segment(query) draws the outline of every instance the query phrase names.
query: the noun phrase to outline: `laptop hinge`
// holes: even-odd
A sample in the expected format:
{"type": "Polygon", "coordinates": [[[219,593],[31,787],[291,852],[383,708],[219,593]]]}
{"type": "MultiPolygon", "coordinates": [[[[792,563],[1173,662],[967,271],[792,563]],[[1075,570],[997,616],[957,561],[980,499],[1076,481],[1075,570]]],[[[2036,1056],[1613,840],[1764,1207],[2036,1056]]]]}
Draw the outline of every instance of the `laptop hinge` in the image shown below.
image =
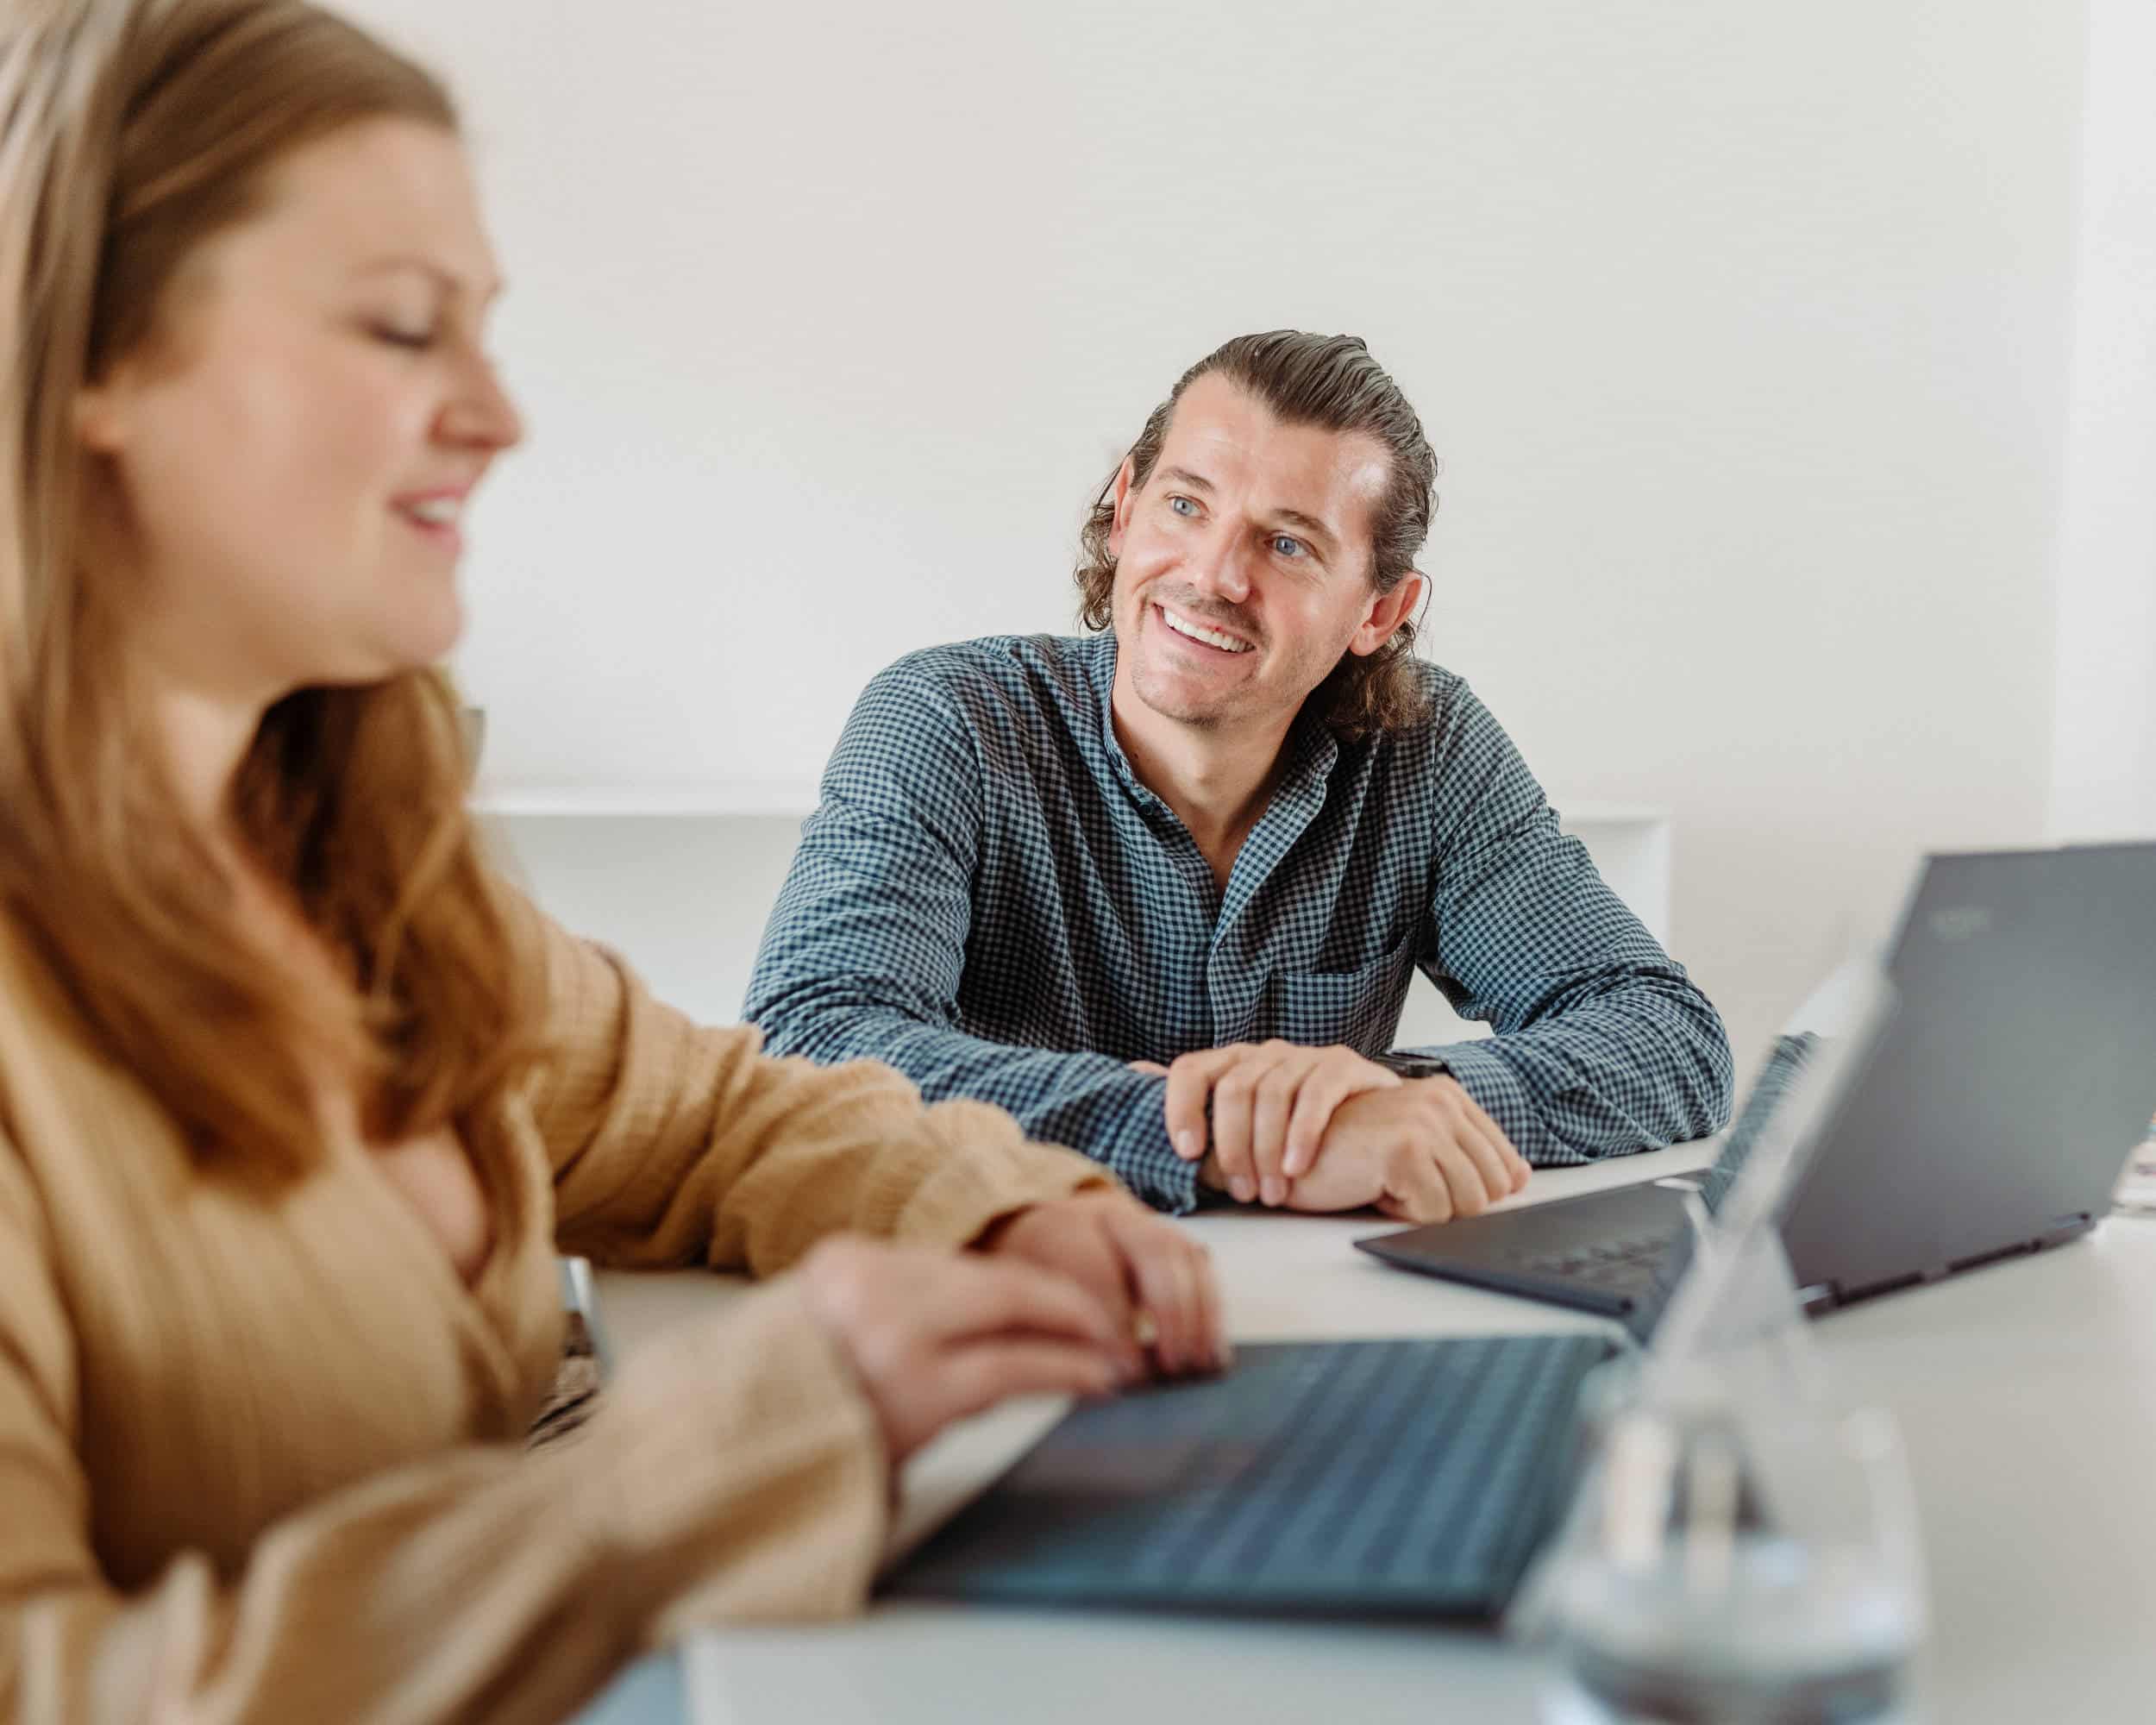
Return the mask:
{"type": "Polygon", "coordinates": [[[2075,1213],[2053,1219],[2046,1231],[2035,1243],[2037,1250],[2045,1250],[2089,1233],[2095,1225],[2095,1218],[2088,1213],[2075,1213]]]}
{"type": "Polygon", "coordinates": [[[1940,1279],[1947,1273],[1944,1266],[1934,1266],[1928,1270],[1889,1278],[1877,1283],[1846,1289],[1837,1289],[1837,1304],[1846,1306],[1904,1289],[1915,1287],[1940,1279]]]}

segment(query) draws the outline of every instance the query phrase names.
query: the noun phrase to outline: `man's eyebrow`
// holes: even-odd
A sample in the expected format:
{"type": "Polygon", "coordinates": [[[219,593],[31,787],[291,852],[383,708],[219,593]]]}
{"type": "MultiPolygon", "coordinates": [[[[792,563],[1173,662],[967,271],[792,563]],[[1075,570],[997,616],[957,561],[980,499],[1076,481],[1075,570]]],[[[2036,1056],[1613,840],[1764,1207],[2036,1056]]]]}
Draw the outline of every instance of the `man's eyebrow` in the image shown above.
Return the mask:
{"type": "MultiPolygon", "coordinates": [[[[1329,556],[1337,551],[1339,541],[1334,531],[1323,522],[1302,511],[1291,508],[1281,508],[1270,511],[1270,518],[1283,525],[1292,526],[1317,542],[1321,551],[1329,556]]],[[[1206,494],[1214,492],[1213,485],[1203,476],[1180,466],[1161,469],[1161,479],[1206,494]]]]}
{"type": "Polygon", "coordinates": [[[1273,511],[1275,519],[1284,524],[1294,527],[1320,543],[1321,549],[1330,551],[1337,548],[1338,540],[1332,530],[1324,523],[1297,510],[1284,508],[1273,511]]]}
{"type": "Polygon", "coordinates": [[[467,294],[484,305],[505,291],[505,284],[498,279],[481,285],[429,259],[414,254],[398,254],[377,259],[362,267],[356,273],[364,276],[398,270],[414,270],[429,275],[451,292],[467,294]]]}

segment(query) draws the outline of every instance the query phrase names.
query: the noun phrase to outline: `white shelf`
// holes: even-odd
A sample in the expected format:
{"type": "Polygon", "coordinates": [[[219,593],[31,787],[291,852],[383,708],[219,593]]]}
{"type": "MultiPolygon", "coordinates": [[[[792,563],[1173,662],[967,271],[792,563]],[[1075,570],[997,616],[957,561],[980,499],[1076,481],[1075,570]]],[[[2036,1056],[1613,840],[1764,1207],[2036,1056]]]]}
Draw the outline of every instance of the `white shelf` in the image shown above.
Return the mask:
{"type": "Polygon", "coordinates": [[[1559,796],[1550,800],[1559,812],[1561,826],[1568,830],[1577,826],[1653,826],[1670,820],[1668,809],[1650,805],[1595,801],[1573,802],[1559,796]]]}
{"type": "MultiPolygon", "coordinates": [[[[479,786],[471,800],[473,812],[484,816],[513,819],[627,819],[650,818],[739,819],[805,819],[818,800],[813,785],[743,781],[673,786],[583,787],[479,786]]],[[[1635,826],[1649,828],[1669,819],[1668,811],[1648,805],[1601,801],[1575,801],[1553,798],[1565,828],[1635,826]]]]}
{"type": "Polygon", "coordinates": [[[619,819],[624,818],[806,818],[818,799],[813,786],[783,783],[734,782],[701,785],[624,787],[620,787],[479,786],[471,799],[472,810],[479,815],[505,818],[619,819]]]}

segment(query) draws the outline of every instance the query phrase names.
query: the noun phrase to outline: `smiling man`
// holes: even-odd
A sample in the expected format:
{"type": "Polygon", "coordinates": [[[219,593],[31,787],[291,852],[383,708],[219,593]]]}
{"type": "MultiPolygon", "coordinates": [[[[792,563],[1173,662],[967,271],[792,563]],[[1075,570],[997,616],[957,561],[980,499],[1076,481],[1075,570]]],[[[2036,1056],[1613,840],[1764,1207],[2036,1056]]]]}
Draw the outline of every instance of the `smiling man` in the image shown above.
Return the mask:
{"type": "Polygon", "coordinates": [[[1163,1209],[1188,1210],[1202,1189],[1307,1211],[1373,1206],[1416,1221],[1474,1214],[1526,1182],[1528,1164],[1576,1163],[1704,1134],[1724,1122],[1731,1097],[1731,1053],[1715,1010],[1597,875],[1501,728],[1461,680],[1412,652],[1437,464],[1412,407],[1359,340],[1283,331],[1236,338],[1187,372],[1103,490],[1081,538],[1082,638],[996,637],[912,653],[874,679],[849,719],[765,937],[745,1008],[776,1053],[887,1062],[932,1098],[978,1097],[1014,1113],[1031,1135],[1081,1147],[1163,1209]],[[1391,1048],[1415,967],[1494,1038],[1422,1051],[1391,1048]]]}

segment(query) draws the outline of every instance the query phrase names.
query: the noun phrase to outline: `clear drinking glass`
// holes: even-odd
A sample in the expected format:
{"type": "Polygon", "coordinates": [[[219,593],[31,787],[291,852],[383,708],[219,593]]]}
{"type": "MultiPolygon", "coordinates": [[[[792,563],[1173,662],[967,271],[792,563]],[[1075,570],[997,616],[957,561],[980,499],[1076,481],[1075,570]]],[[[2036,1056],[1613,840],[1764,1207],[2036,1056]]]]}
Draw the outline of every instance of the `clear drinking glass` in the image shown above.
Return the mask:
{"type": "Polygon", "coordinates": [[[1891,1417],[1876,1408],[1838,1414],[1781,1407],[1771,1419],[1748,1420],[1718,1396],[1689,1404],[1664,1396],[1658,1405],[1622,1407],[1608,1414],[1593,1497],[1550,1580],[1548,1631],[1554,1662],[1542,1709],[1547,1725],[1902,1725],[1918,1719],[1918,1658],[1925,1639],[1924,1587],[1906,1463],[1891,1417]]]}

